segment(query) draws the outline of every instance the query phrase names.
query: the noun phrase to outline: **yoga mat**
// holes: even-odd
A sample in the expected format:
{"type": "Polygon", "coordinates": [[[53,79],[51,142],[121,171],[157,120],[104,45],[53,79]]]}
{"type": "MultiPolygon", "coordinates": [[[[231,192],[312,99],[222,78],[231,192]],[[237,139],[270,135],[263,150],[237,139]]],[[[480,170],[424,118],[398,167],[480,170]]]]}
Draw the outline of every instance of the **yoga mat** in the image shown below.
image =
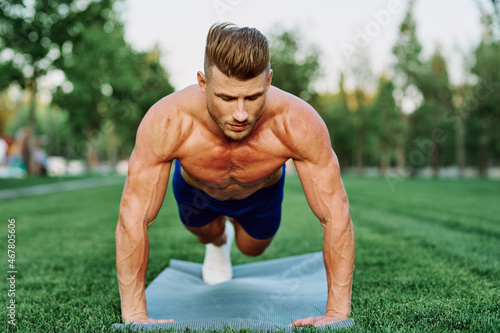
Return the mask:
{"type": "MultiPolygon", "coordinates": [[[[201,264],[175,260],[170,260],[170,267],[166,268],[146,289],[146,294],[149,317],[157,319],[176,319],[173,323],[138,325],[132,325],[133,329],[154,330],[161,328],[172,328],[176,330],[193,329],[238,329],[242,328],[266,331],[286,330],[291,332],[294,328],[287,326],[295,320],[313,316],[323,315],[326,307],[327,285],[322,252],[247,264],[233,266],[233,280],[215,285],[207,285],[202,281],[201,264]]],[[[353,318],[333,324],[320,327],[324,329],[329,328],[338,329],[351,327],[354,323],[353,318]]],[[[115,324],[114,328],[123,330],[124,324],[115,324]]]]}

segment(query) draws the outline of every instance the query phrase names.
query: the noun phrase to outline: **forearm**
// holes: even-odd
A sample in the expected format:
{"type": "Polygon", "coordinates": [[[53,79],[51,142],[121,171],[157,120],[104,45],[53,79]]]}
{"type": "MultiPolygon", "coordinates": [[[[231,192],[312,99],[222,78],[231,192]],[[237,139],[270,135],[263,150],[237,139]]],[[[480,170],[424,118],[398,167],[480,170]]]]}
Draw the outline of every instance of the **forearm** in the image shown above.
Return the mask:
{"type": "Polygon", "coordinates": [[[149,250],[149,244],[147,230],[147,226],[140,224],[135,224],[126,228],[120,220],[116,230],[116,262],[118,282],[121,300],[122,319],[126,320],[131,317],[142,314],[147,316],[147,312],[145,292],[145,276],[148,264],[149,250]]]}
{"type": "Polygon", "coordinates": [[[347,316],[350,316],[352,283],[354,263],[354,232],[352,222],[348,213],[343,217],[343,221],[338,221],[334,223],[326,223],[324,229],[323,251],[328,287],[328,294],[326,311],[326,315],[334,316],[339,314],[347,316]]]}

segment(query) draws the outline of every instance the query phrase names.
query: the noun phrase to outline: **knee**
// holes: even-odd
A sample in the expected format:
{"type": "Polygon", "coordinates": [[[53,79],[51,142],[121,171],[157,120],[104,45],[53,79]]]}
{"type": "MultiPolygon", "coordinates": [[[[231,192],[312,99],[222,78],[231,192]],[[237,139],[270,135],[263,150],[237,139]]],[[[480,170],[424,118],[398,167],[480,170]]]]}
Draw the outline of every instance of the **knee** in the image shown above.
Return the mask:
{"type": "Polygon", "coordinates": [[[198,235],[197,237],[199,242],[203,244],[209,244],[214,242],[214,241],[218,238],[213,236],[207,235],[198,235]]]}
{"type": "Polygon", "coordinates": [[[206,231],[207,232],[197,234],[197,237],[200,243],[205,244],[213,243],[214,242],[218,239],[220,238],[224,231],[223,227],[214,227],[206,231]]]}
{"type": "Polygon", "coordinates": [[[202,227],[187,227],[187,229],[196,235],[200,243],[207,244],[215,242],[224,232],[224,221],[220,219],[216,219],[211,223],[202,227]]]}
{"type": "Polygon", "coordinates": [[[256,257],[262,255],[265,251],[267,247],[267,245],[265,246],[252,246],[254,247],[248,246],[242,246],[239,244],[237,244],[238,247],[241,253],[247,256],[256,257]]]}

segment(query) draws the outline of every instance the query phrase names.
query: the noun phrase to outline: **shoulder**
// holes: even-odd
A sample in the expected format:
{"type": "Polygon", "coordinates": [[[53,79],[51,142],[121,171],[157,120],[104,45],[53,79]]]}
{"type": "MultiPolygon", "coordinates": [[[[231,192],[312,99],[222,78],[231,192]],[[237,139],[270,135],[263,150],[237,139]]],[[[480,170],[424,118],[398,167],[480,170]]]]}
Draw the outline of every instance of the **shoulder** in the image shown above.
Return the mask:
{"type": "Polygon", "coordinates": [[[274,111],[275,115],[274,119],[275,135],[294,153],[294,159],[301,159],[310,154],[326,149],[331,149],[330,139],[326,125],[316,110],[309,104],[300,98],[279,89],[275,87],[271,87],[269,95],[269,104],[274,111]]]}
{"type": "Polygon", "coordinates": [[[319,128],[323,129],[325,125],[322,119],[316,110],[309,104],[300,98],[275,87],[271,87],[268,98],[270,108],[282,124],[283,128],[291,137],[300,136],[304,131],[308,132],[316,130],[319,128]]]}
{"type": "Polygon", "coordinates": [[[203,95],[196,84],[166,96],[161,99],[152,106],[145,115],[142,120],[137,131],[136,148],[145,151],[153,157],[163,160],[171,160],[176,158],[175,153],[184,140],[191,132],[196,121],[192,116],[197,114],[193,110],[199,109],[204,101],[203,95]]]}

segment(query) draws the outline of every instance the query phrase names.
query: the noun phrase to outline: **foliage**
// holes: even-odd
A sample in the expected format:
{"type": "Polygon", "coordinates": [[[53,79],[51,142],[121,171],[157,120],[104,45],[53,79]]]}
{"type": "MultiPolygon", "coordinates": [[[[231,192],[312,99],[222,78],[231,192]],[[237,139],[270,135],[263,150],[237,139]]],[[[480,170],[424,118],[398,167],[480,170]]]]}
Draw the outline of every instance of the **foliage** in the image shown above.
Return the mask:
{"type": "Polygon", "coordinates": [[[453,106],[452,102],[453,92],[448,76],[445,59],[440,53],[438,48],[429,61],[422,64],[423,71],[418,78],[418,87],[423,96],[423,104],[410,116],[412,127],[411,141],[409,144],[410,151],[417,149],[424,141],[426,146],[424,153],[426,159],[421,162],[421,166],[431,165],[436,177],[439,166],[451,165],[454,161],[454,133],[451,124],[445,120],[445,114],[449,114],[453,106]]]}
{"type": "Polygon", "coordinates": [[[447,121],[445,115],[454,111],[453,99],[454,95],[454,89],[449,81],[446,63],[445,59],[438,48],[428,61],[422,59],[421,53],[422,48],[416,33],[416,24],[413,14],[413,1],[411,1],[405,18],[401,24],[399,37],[393,49],[396,60],[394,65],[397,101],[402,112],[409,114],[409,131],[405,146],[408,166],[414,174],[419,169],[431,165],[434,177],[438,177],[438,168],[455,163],[455,134],[451,123],[447,121]]]}
{"type": "MultiPolygon", "coordinates": [[[[470,54],[470,68],[466,68],[468,79],[454,87],[450,81],[446,54],[437,46],[432,56],[424,56],[417,32],[417,23],[413,14],[414,1],[409,2],[408,10],[399,27],[399,35],[393,47],[394,62],[392,74],[382,74],[377,85],[370,68],[369,52],[362,53],[359,59],[352,59],[355,65],[344,69],[336,92],[318,94],[313,86],[321,74],[319,47],[305,39],[298,28],[288,29],[277,26],[270,32],[273,85],[304,99],[316,108],[328,126],[333,147],[343,167],[355,167],[361,172],[364,167],[379,166],[383,174],[392,166],[416,174],[421,169],[430,167],[436,177],[440,167],[456,165],[463,171],[466,166],[478,166],[483,176],[488,175],[488,167],[500,165],[500,2],[496,0],[475,1],[482,15],[483,39],[470,54]],[[345,81],[354,82],[354,87],[347,89],[345,81]]],[[[27,1],[5,0],[0,3],[0,113],[0,132],[12,135],[21,125],[36,128],[36,134],[48,138],[47,152],[71,158],[90,159],[92,155],[111,162],[128,157],[133,147],[138,124],[149,108],[162,97],[174,91],[167,72],[160,62],[161,54],[159,47],[143,52],[135,51],[124,39],[124,29],[116,4],[124,0],[37,0],[27,1]],[[52,106],[45,106],[37,97],[39,77],[56,72],[64,74],[65,82],[52,92],[52,106]],[[23,100],[13,105],[5,91],[14,83],[24,90],[23,100]],[[18,116],[11,115],[14,107],[18,116]]]]}
{"type": "Polygon", "coordinates": [[[14,69],[9,72],[12,80],[17,80],[31,92],[31,97],[29,116],[29,129],[25,155],[26,159],[25,163],[29,174],[33,172],[33,155],[35,141],[32,134],[36,126],[36,115],[38,84],[39,78],[44,76],[50,70],[55,69],[54,64],[61,54],[63,45],[68,41],[78,41],[86,27],[96,21],[102,21],[106,19],[106,14],[111,8],[113,0],[88,1],[68,0],[63,1],[53,0],[37,0],[29,1],[5,0],[0,3],[0,45],[3,50],[10,51],[11,59],[6,63],[14,69]],[[21,72],[22,78],[18,77],[21,72]]]}
{"type": "Polygon", "coordinates": [[[270,34],[271,48],[271,67],[273,70],[273,75],[272,84],[277,87],[302,98],[310,103],[313,99],[315,94],[312,84],[319,77],[320,73],[319,57],[320,53],[318,47],[314,45],[307,45],[297,29],[291,30],[285,30],[281,27],[275,27],[275,30],[270,34]]]}
{"type": "Polygon", "coordinates": [[[408,6],[408,10],[405,17],[400,26],[398,39],[393,48],[393,53],[396,57],[396,61],[394,65],[396,81],[404,90],[409,86],[418,84],[420,75],[422,71],[422,66],[421,55],[422,47],[416,33],[416,22],[413,16],[413,9],[414,1],[411,0],[408,6]]]}
{"type": "Polygon", "coordinates": [[[321,114],[329,130],[332,146],[337,155],[341,167],[350,166],[353,158],[353,125],[353,118],[347,102],[348,97],[344,85],[344,74],[341,74],[339,82],[339,92],[333,96],[319,96],[317,101],[318,107],[321,111],[321,114]]]}
{"type": "Polygon", "coordinates": [[[54,96],[54,102],[63,108],[67,109],[71,115],[69,124],[73,134],[73,145],[68,153],[78,156],[85,156],[88,147],[81,142],[87,142],[94,149],[102,148],[103,141],[111,137],[115,141],[120,139],[121,157],[130,155],[138,125],[144,114],[157,100],[173,91],[166,72],[159,62],[160,55],[158,49],[149,53],[135,52],[124,39],[123,25],[110,14],[108,21],[104,23],[96,22],[85,29],[79,42],[65,44],[63,55],[60,60],[60,67],[64,70],[67,81],[59,88],[54,96]]]}
{"type": "Polygon", "coordinates": [[[378,133],[374,137],[375,144],[373,144],[370,150],[375,163],[379,163],[382,174],[385,174],[388,167],[396,165],[396,161],[398,144],[398,139],[404,135],[404,127],[406,122],[403,115],[399,112],[393,95],[395,90],[394,83],[384,76],[379,79],[377,96],[371,107],[371,111],[370,124],[373,129],[371,133],[378,133]]]}
{"type": "Polygon", "coordinates": [[[78,41],[86,27],[93,22],[106,20],[106,13],[111,10],[112,0],[91,0],[87,1],[67,0],[62,1],[56,0],[39,0],[27,1],[5,0],[0,4],[0,24],[2,31],[0,39],[2,49],[12,50],[12,59],[9,63],[21,73],[27,81],[42,76],[49,70],[53,68],[54,62],[63,51],[63,45],[69,41],[78,41]]]}
{"type": "Polygon", "coordinates": [[[12,83],[17,82],[21,84],[24,83],[23,75],[19,68],[14,65],[12,61],[7,61],[0,64],[0,91],[6,90],[12,83]]]}
{"type": "MultiPolygon", "coordinates": [[[[473,88],[474,94],[469,97],[469,103],[472,107],[469,110],[470,118],[467,124],[467,131],[477,134],[471,137],[474,143],[474,155],[482,175],[486,176],[488,165],[495,161],[500,162],[500,56],[500,40],[483,40],[478,46],[475,51],[475,57],[476,61],[471,72],[477,76],[477,83],[473,88]]],[[[489,29],[486,25],[485,29],[489,29]]]]}
{"type": "MultiPolygon", "coordinates": [[[[11,0],[0,3],[0,51],[9,50],[11,56],[5,62],[0,64],[0,89],[5,89],[15,81],[32,93],[27,126],[38,128],[37,135],[48,134],[51,145],[48,149],[50,153],[60,154],[70,158],[87,158],[89,151],[98,151],[116,160],[117,155],[128,156],[135,140],[135,133],[142,117],[152,104],[173,90],[165,70],[159,62],[159,50],[144,53],[134,51],[124,39],[123,27],[114,8],[115,0],[63,1],[39,1],[23,2],[11,0]],[[66,124],[71,136],[61,135],[51,127],[37,125],[37,81],[40,77],[57,69],[64,73],[67,81],[53,94],[53,102],[62,108],[63,115],[67,110],[66,124]]],[[[41,124],[44,119],[38,119],[41,124]]]]}

